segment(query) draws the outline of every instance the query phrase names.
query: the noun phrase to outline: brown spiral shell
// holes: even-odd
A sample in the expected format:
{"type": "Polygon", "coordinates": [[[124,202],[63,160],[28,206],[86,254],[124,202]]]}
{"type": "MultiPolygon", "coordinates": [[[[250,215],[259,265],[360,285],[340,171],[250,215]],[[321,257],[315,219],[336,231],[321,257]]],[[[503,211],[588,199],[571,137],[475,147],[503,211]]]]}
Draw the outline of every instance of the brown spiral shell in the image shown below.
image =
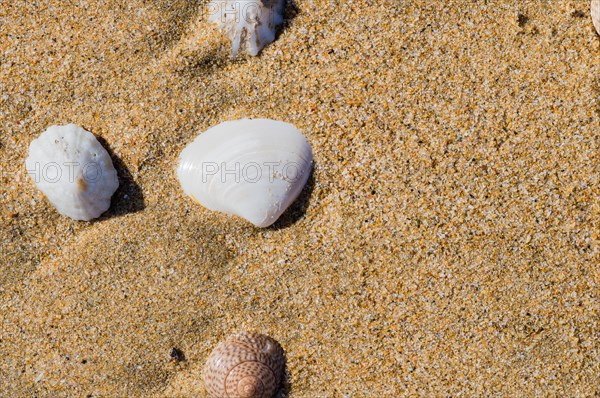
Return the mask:
{"type": "Polygon", "coordinates": [[[596,31],[600,34],[600,0],[592,0],[590,8],[591,8],[591,15],[594,27],[595,27],[596,31]]]}
{"type": "Polygon", "coordinates": [[[284,352],[278,342],[266,335],[242,332],[232,336],[217,345],[207,360],[204,370],[204,383],[210,398],[271,398],[277,391],[282,379],[285,365],[284,352]]]}

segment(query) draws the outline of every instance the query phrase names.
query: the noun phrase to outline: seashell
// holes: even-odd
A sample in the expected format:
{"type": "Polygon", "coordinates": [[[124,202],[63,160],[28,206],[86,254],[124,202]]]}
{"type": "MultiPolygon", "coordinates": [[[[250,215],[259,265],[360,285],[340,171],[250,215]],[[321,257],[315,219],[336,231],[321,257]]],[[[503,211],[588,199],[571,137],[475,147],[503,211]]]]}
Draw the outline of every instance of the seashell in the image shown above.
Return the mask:
{"type": "Polygon", "coordinates": [[[245,50],[251,55],[256,56],[264,46],[274,41],[276,29],[284,20],[283,16],[285,5],[285,0],[212,0],[208,6],[209,21],[215,22],[229,37],[232,42],[233,56],[237,55],[239,49],[245,50]]]}
{"type": "Polygon", "coordinates": [[[277,341],[265,335],[250,333],[239,333],[218,344],[207,360],[204,370],[204,383],[210,398],[270,398],[277,392],[284,373],[285,361],[283,350],[277,341]]]}
{"type": "Polygon", "coordinates": [[[61,214],[77,220],[83,220],[87,221],[98,217],[110,207],[111,197],[119,185],[117,174],[108,153],[93,134],[73,124],[62,126],[51,126],[36,139],[31,142],[29,149],[29,155],[25,162],[28,173],[35,183],[57,210],[61,214]]]}
{"type": "Polygon", "coordinates": [[[593,24],[598,34],[600,34],[600,0],[591,0],[591,15],[593,24]]]}
{"type": "Polygon", "coordinates": [[[292,124],[266,119],[244,119],[222,123],[209,129],[200,135],[182,151],[177,172],[180,183],[185,193],[209,209],[240,216],[259,227],[266,227],[274,223],[287,208],[299,195],[309,176],[312,165],[312,151],[307,139],[292,124]]]}

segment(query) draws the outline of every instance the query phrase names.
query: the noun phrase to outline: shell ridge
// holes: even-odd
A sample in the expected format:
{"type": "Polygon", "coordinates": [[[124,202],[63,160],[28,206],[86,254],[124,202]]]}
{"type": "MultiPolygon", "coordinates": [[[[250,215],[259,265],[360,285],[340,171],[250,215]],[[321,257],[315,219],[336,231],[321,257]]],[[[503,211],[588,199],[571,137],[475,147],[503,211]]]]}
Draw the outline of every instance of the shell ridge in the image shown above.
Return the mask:
{"type": "Polygon", "coordinates": [[[239,397],[249,397],[251,393],[253,398],[261,397],[268,398],[273,396],[277,391],[281,383],[285,365],[285,359],[283,350],[278,342],[268,336],[246,333],[240,333],[231,336],[217,345],[207,360],[204,371],[204,383],[210,398],[239,397]]]}
{"type": "Polygon", "coordinates": [[[259,365],[262,365],[268,369],[271,373],[274,379],[277,379],[275,372],[274,373],[272,369],[270,366],[266,365],[262,362],[257,360],[253,360],[249,361],[240,361],[234,366],[230,368],[225,377],[223,381],[224,385],[223,386],[223,390],[226,391],[227,383],[227,381],[231,373],[238,367],[244,364],[249,363],[255,363],[259,365]]]}

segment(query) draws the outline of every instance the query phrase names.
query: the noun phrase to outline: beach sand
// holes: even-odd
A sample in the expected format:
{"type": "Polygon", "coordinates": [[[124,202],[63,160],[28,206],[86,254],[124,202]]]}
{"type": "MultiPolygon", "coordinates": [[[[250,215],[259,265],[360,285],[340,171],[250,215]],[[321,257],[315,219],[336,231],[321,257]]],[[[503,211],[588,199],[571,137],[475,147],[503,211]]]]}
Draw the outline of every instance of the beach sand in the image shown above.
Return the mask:
{"type": "Polygon", "coordinates": [[[287,8],[287,20],[276,41],[256,57],[231,58],[230,42],[203,14],[207,1],[161,0],[34,1],[14,0],[0,3],[0,397],[206,397],[201,378],[204,361],[217,343],[238,330],[255,330],[276,338],[286,351],[288,375],[281,396],[297,397],[498,396],[598,396],[600,392],[600,62],[600,38],[592,28],[588,1],[421,1],[297,0],[287,8]],[[301,197],[272,228],[256,229],[241,219],[206,210],[184,195],[174,174],[180,151],[200,133],[219,122],[245,117],[265,117],[292,123],[303,131],[313,147],[316,168],[301,197]],[[30,142],[50,125],[76,123],[101,138],[114,158],[122,182],[109,211],[95,222],[78,222],[59,215],[29,179],[24,164],[30,142]],[[186,360],[177,363],[168,356],[173,347],[182,350],[186,360]]]}

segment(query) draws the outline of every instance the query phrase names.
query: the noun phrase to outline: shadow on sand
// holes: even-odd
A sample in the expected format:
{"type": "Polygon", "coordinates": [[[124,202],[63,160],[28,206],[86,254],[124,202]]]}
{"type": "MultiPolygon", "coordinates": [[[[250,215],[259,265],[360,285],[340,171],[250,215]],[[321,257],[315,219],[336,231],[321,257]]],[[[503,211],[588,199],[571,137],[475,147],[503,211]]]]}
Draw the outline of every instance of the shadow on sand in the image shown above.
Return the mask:
{"type": "Polygon", "coordinates": [[[316,167],[316,162],[313,161],[313,165],[308,179],[302,191],[296,200],[292,204],[279,218],[276,222],[267,228],[270,230],[279,230],[291,226],[303,218],[308,210],[309,204],[314,188],[315,183],[314,174],[316,167]]]}
{"type": "Polygon", "coordinates": [[[144,210],[145,206],[143,193],[139,185],[135,182],[131,173],[120,158],[114,152],[106,141],[102,137],[96,136],[97,139],[108,152],[116,169],[119,181],[119,187],[111,199],[111,206],[108,211],[103,214],[99,218],[93,221],[100,221],[144,210]]]}

